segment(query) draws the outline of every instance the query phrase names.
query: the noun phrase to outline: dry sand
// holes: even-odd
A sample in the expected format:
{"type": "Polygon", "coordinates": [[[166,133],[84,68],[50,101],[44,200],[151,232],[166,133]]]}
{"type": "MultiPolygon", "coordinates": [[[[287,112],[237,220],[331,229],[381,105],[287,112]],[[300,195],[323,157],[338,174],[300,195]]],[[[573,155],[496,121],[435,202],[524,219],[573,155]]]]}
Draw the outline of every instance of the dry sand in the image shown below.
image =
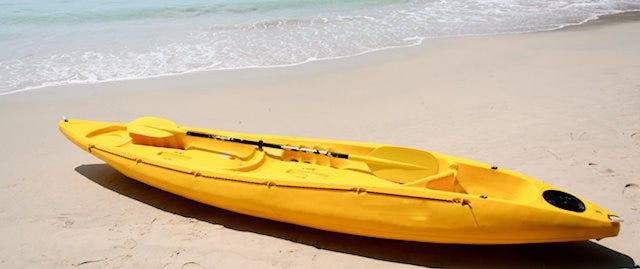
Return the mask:
{"type": "Polygon", "coordinates": [[[346,59],[315,62],[294,67],[199,73],[164,78],[48,88],[0,97],[0,137],[4,153],[0,162],[0,268],[60,267],[235,268],[399,268],[416,266],[466,268],[503,267],[574,267],[615,268],[632,266],[640,260],[640,51],[640,18],[636,13],[558,31],[516,35],[428,40],[422,46],[384,51],[346,59]],[[241,215],[197,203],[154,189],[125,177],[67,141],[57,130],[57,122],[63,114],[71,118],[126,122],[144,115],[166,117],[183,125],[245,132],[387,143],[430,150],[490,163],[529,175],[569,191],[625,217],[620,236],[599,241],[511,246],[463,246],[391,241],[325,232],[241,215]]]}

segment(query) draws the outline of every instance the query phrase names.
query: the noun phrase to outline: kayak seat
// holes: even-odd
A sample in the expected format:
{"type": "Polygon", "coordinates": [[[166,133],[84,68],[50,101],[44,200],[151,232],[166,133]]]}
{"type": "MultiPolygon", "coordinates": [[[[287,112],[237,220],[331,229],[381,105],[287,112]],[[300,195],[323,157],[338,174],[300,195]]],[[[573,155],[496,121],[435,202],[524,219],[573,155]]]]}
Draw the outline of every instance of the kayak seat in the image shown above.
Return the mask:
{"type": "Polygon", "coordinates": [[[261,166],[265,161],[265,153],[260,151],[256,151],[254,155],[248,160],[240,162],[225,169],[229,170],[240,171],[250,171],[255,169],[261,166]]]}

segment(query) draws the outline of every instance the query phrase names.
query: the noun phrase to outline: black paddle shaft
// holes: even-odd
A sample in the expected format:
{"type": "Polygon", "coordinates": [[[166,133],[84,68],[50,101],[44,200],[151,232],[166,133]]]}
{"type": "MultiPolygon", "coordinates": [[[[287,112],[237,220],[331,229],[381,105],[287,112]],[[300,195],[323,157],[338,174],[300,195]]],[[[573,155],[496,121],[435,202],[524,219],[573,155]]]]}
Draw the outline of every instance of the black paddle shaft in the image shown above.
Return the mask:
{"type": "Polygon", "coordinates": [[[308,148],[303,148],[294,146],[274,144],[272,143],[267,143],[262,140],[256,141],[217,135],[201,133],[191,131],[187,131],[186,135],[190,136],[206,138],[224,141],[236,143],[245,144],[256,146],[260,149],[264,147],[281,149],[285,150],[305,152],[328,156],[337,158],[348,159],[349,155],[347,154],[328,151],[308,148]]]}

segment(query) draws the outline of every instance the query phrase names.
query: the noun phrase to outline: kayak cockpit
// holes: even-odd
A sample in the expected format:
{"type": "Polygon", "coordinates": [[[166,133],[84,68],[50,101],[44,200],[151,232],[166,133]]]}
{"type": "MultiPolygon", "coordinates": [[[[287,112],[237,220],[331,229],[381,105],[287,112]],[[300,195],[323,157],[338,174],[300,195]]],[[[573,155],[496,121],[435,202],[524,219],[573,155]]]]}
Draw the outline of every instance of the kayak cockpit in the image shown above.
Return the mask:
{"type": "Polygon", "coordinates": [[[457,180],[461,186],[465,189],[468,194],[486,197],[523,202],[535,200],[538,196],[539,189],[533,184],[531,179],[525,176],[506,170],[495,167],[487,167],[473,164],[461,163],[457,163],[457,180]]]}
{"type": "Polygon", "coordinates": [[[535,200],[538,196],[538,188],[525,176],[511,172],[506,170],[479,164],[473,164],[450,160],[441,159],[441,170],[437,174],[410,182],[403,184],[406,186],[427,188],[432,190],[461,193],[484,198],[492,198],[524,202],[535,200]]]}

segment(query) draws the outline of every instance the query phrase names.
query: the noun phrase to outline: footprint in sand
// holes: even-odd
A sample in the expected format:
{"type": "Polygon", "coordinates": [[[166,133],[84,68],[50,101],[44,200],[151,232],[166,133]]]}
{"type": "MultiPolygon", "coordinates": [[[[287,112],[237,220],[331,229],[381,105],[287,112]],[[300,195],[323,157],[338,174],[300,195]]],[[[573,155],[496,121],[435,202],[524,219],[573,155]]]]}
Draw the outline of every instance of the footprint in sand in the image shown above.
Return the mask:
{"type": "Polygon", "coordinates": [[[601,174],[602,174],[606,175],[610,177],[614,177],[617,175],[615,171],[611,169],[607,168],[601,169],[595,168],[599,165],[597,163],[589,162],[588,165],[594,167],[595,170],[601,174]]]}
{"type": "Polygon", "coordinates": [[[604,174],[608,176],[616,176],[616,174],[614,170],[607,168],[605,169],[599,171],[599,172],[604,174]]]}
{"type": "Polygon", "coordinates": [[[134,240],[130,238],[123,243],[123,244],[116,246],[117,248],[128,249],[132,249],[136,247],[137,246],[137,242],[134,240]]]}
{"type": "Polygon", "coordinates": [[[54,217],[54,219],[53,219],[56,225],[63,228],[71,228],[75,222],[74,220],[70,218],[71,214],[65,213],[63,213],[58,216],[54,217]]]}
{"type": "Polygon", "coordinates": [[[587,133],[586,132],[582,132],[578,133],[579,132],[573,133],[575,132],[571,132],[567,134],[569,137],[571,141],[582,141],[589,140],[589,137],[587,133]]]}
{"type": "Polygon", "coordinates": [[[624,135],[629,137],[633,143],[634,142],[636,145],[640,146],[640,130],[634,129],[630,130],[628,130],[623,132],[624,135]]]}
{"type": "Polygon", "coordinates": [[[180,267],[183,269],[199,269],[204,268],[203,266],[195,262],[187,262],[180,267]]]}
{"type": "Polygon", "coordinates": [[[626,198],[633,200],[637,202],[640,202],[640,186],[636,184],[632,183],[626,184],[623,190],[623,196],[626,198]]]}

